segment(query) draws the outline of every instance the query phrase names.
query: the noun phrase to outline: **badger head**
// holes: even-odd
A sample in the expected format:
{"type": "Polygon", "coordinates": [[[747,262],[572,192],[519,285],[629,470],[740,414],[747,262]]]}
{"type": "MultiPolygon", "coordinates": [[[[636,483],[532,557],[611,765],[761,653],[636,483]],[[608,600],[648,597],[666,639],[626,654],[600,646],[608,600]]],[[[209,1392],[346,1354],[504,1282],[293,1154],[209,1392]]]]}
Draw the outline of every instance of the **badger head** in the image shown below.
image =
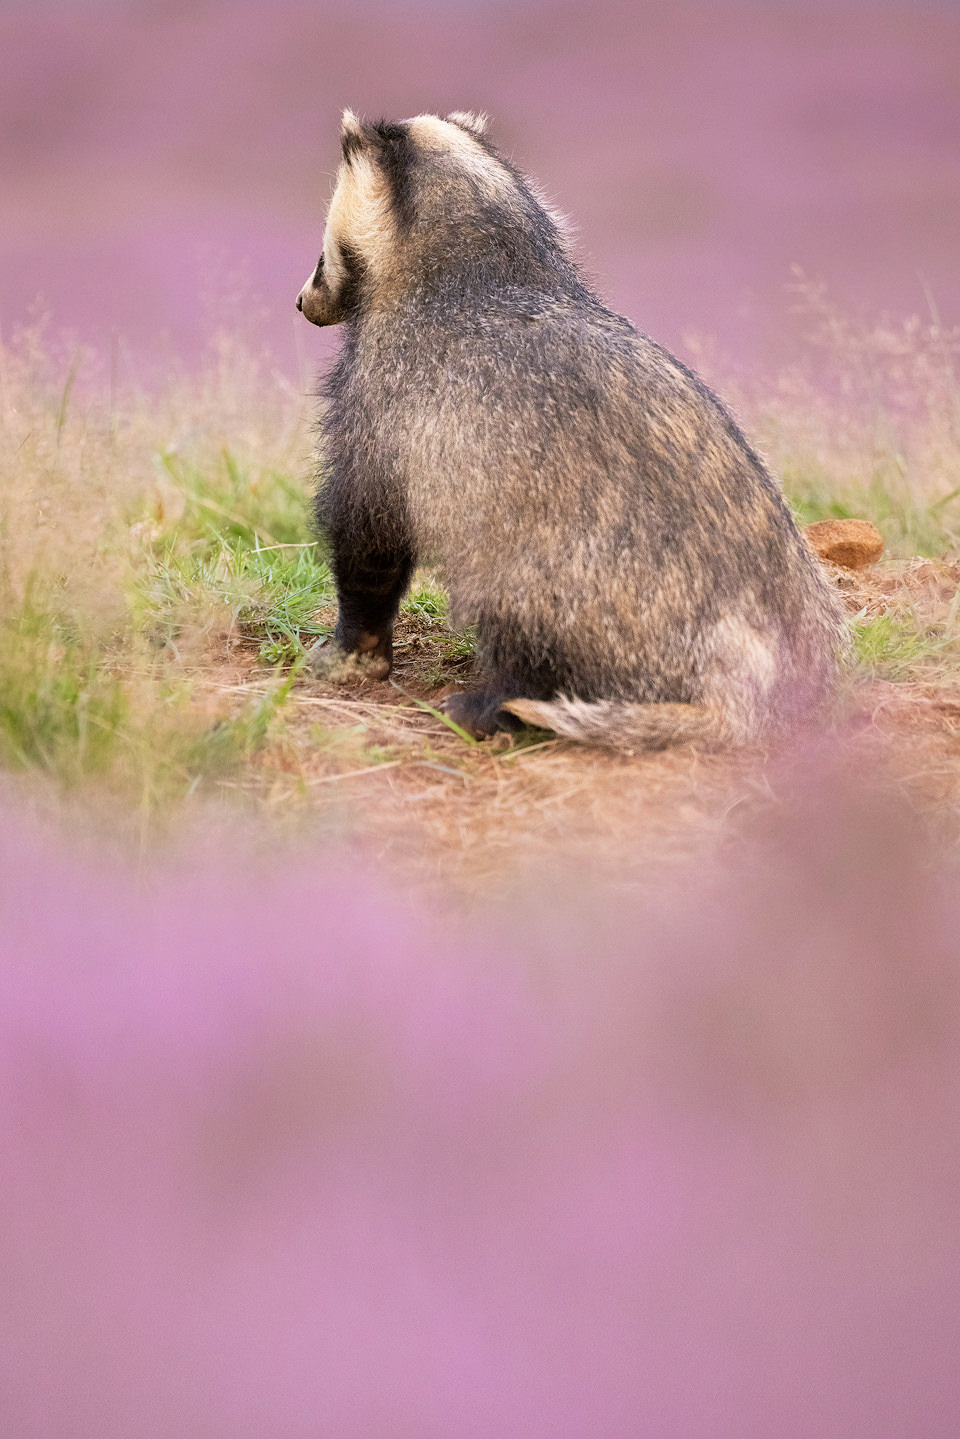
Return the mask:
{"type": "Polygon", "coordinates": [[[297,307],[312,324],[331,325],[351,317],[370,296],[386,294],[411,281],[468,263],[476,267],[478,251],[498,245],[522,260],[525,236],[530,250],[548,248],[555,262],[565,254],[557,217],[547,210],[529,183],[485,139],[486,118],[456,111],[445,117],[424,115],[402,122],[363,122],[347,109],[341,123],[342,158],[328,212],[321,257],[297,298],[297,307]]]}

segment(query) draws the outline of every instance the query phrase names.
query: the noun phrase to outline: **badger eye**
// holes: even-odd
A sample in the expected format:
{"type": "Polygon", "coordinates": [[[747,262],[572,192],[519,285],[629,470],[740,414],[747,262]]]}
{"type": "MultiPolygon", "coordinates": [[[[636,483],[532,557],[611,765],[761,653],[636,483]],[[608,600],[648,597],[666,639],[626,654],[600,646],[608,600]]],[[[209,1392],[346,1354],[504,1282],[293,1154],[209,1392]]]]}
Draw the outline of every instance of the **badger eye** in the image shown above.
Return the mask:
{"type": "Polygon", "coordinates": [[[314,273],[312,283],[316,287],[318,287],[322,278],[324,266],[324,259],[323,254],[321,254],[314,273]]]}

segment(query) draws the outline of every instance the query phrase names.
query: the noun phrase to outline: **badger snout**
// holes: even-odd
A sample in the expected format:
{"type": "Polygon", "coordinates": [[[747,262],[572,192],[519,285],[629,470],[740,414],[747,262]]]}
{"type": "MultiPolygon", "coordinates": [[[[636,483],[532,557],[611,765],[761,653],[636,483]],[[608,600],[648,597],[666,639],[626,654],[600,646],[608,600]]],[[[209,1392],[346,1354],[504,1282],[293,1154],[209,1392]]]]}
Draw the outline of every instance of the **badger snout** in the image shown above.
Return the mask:
{"type": "Polygon", "coordinates": [[[333,292],[318,265],[318,269],[308,280],[299,293],[296,303],[297,310],[311,323],[320,326],[325,326],[339,323],[345,313],[342,296],[333,292]]]}
{"type": "Polygon", "coordinates": [[[329,307],[329,299],[324,290],[316,285],[314,276],[311,276],[298,294],[296,305],[297,310],[309,321],[316,324],[322,324],[327,323],[326,312],[329,307]]]}
{"type": "Polygon", "coordinates": [[[309,321],[314,324],[323,325],[331,323],[332,317],[331,297],[326,286],[317,287],[311,278],[301,290],[296,301],[297,310],[309,321]]]}

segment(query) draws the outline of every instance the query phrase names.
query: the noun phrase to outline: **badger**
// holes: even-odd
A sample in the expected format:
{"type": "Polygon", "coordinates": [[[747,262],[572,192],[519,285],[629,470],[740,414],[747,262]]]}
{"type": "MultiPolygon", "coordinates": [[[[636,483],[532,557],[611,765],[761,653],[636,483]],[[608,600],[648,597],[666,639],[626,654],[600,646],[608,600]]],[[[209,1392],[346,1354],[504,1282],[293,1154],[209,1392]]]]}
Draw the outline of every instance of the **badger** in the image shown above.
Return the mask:
{"type": "Polygon", "coordinates": [[[312,324],[344,326],[342,347],[322,386],[322,473],[316,516],[329,544],[339,609],[335,633],[310,654],[317,675],[386,677],[391,672],[393,623],[417,562],[435,564],[449,592],[451,623],[476,627],[479,682],[444,701],[450,719],[477,738],[529,723],[577,740],[633,751],[693,741],[709,746],[746,745],[813,715],[829,694],[844,636],[839,604],[817,560],[798,531],[777,484],[718,397],[684,364],[600,301],[573,254],[566,227],[531,182],[487,138],[485,118],[461,112],[368,123],[346,110],[341,127],[342,156],[318,262],[296,303],[312,324]]]}

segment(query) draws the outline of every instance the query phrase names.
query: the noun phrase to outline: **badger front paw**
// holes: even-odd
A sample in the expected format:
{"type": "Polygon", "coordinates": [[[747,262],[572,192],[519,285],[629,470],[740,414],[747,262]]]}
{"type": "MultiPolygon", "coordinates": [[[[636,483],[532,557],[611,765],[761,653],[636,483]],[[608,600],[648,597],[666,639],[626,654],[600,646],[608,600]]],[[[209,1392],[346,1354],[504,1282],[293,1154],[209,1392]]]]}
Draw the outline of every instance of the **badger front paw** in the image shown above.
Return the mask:
{"type": "Polygon", "coordinates": [[[315,679],[328,683],[339,683],[357,679],[378,680],[386,679],[392,667],[391,657],[380,649],[366,649],[346,650],[331,636],[316,643],[307,653],[306,667],[315,679]]]}

